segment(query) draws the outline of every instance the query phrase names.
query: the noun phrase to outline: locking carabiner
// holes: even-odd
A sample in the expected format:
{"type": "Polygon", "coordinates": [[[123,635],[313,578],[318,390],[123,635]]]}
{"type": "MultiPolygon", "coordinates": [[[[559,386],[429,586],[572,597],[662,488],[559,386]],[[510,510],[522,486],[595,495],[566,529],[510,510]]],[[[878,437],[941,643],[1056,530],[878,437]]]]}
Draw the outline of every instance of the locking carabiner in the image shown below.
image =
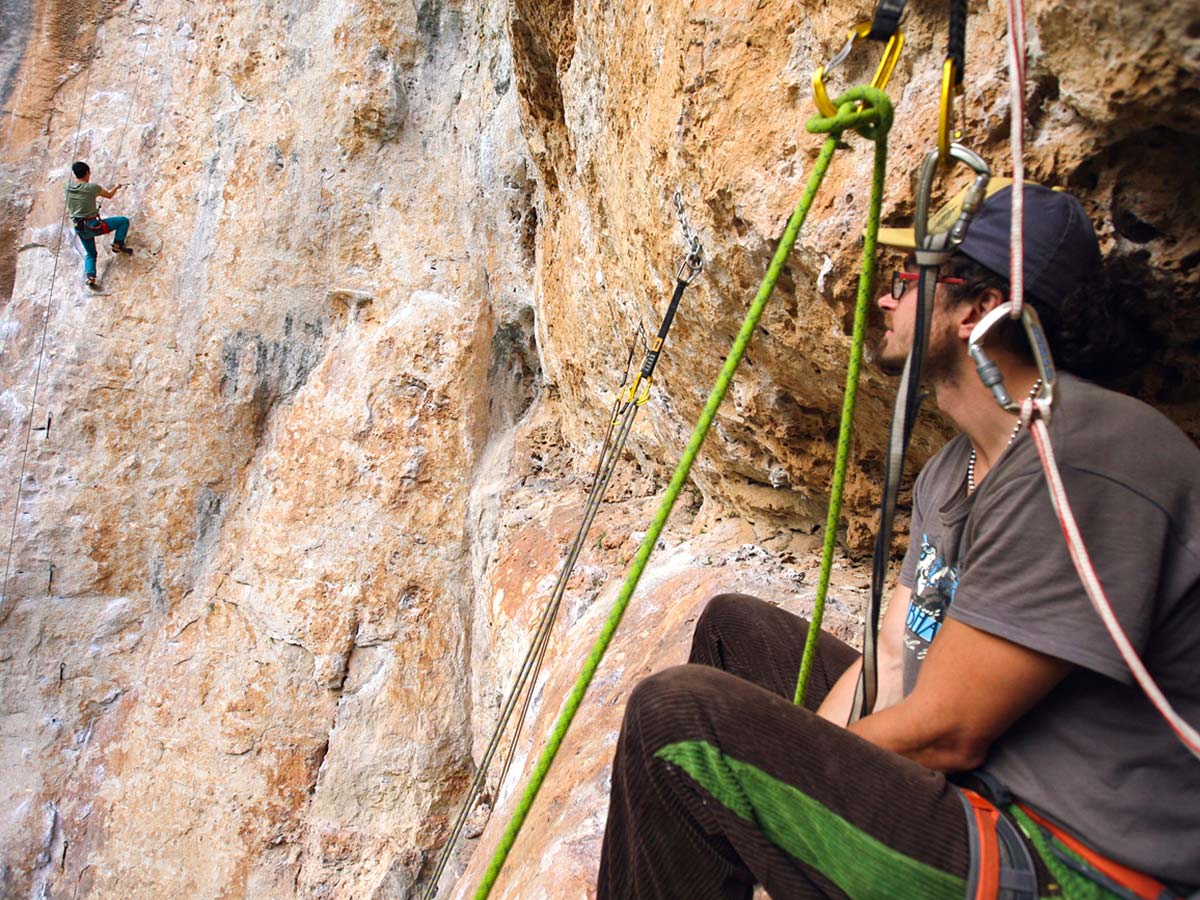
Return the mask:
{"type": "MultiPolygon", "coordinates": [[[[837,113],[837,108],[830,99],[824,83],[825,75],[845,61],[857,43],[867,38],[871,31],[871,22],[860,22],[849,30],[846,42],[827,64],[818,68],[812,78],[815,104],[823,117],[834,117],[837,113]]],[[[892,75],[904,44],[903,30],[897,29],[894,35],[889,38],[884,48],[883,54],[870,83],[872,87],[884,90],[892,75]]]]}
{"type": "MultiPolygon", "coordinates": [[[[987,355],[982,346],[987,335],[998,323],[1011,317],[1012,301],[1006,301],[987,313],[973,329],[968,342],[968,352],[974,361],[981,380],[992,392],[999,406],[1008,412],[1021,413],[1021,403],[1013,401],[1007,390],[1002,373],[999,368],[987,355]]],[[[1022,306],[1020,318],[1041,379],[1041,386],[1035,400],[1042,418],[1048,422],[1054,399],[1057,372],[1039,315],[1030,303],[1022,306]]]]}
{"type": "Polygon", "coordinates": [[[939,264],[945,261],[961,243],[971,220],[984,201],[991,174],[986,161],[975,152],[957,143],[950,143],[948,159],[962,162],[975,172],[975,178],[966,191],[954,221],[929,221],[933,187],[941,154],[937,147],[927,152],[920,166],[916,194],[916,207],[914,217],[915,252],[918,264],[939,264]],[[931,225],[939,230],[930,232],[931,225]]]}

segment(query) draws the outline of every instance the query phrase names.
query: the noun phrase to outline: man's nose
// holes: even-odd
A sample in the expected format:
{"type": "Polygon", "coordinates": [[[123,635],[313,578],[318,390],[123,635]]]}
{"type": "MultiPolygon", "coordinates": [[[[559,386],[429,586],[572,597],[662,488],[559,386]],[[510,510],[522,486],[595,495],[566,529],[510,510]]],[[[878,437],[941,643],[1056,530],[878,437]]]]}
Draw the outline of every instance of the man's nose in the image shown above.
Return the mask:
{"type": "Polygon", "coordinates": [[[889,289],[881,292],[877,298],[877,305],[882,312],[887,313],[891,313],[897,308],[898,304],[889,289]]]}

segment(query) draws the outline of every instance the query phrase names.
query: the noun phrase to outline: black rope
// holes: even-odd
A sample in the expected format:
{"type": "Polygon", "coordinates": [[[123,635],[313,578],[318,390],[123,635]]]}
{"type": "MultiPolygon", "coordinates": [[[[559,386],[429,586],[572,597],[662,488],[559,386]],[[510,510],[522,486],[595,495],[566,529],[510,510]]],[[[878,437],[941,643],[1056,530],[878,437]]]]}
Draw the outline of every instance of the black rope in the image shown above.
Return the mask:
{"type": "Polygon", "coordinates": [[[955,86],[961,88],[964,79],[966,31],[968,12],[968,0],[950,0],[949,7],[949,22],[947,52],[947,58],[953,60],[955,65],[955,86]]]}
{"type": "Polygon", "coordinates": [[[923,397],[920,392],[922,370],[928,343],[928,325],[932,312],[939,265],[921,266],[918,287],[918,301],[914,323],[913,342],[903,373],[890,427],[879,521],[873,552],[871,591],[867,607],[861,672],[850,716],[851,722],[870,714],[875,705],[878,687],[877,654],[877,636],[894,526],[894,520],[909,442],[923,397]]]}

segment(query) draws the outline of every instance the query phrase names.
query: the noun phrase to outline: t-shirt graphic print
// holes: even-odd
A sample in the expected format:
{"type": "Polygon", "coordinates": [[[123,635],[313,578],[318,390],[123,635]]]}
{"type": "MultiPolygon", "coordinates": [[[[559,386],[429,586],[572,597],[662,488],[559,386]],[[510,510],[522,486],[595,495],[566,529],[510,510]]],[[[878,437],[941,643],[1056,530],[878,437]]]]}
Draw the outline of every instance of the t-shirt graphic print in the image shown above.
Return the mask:
{"type": "Polygon", "coordinates": [[[919,661],[924,659],[930,644],[940,628],[946,613],[953,601],[958,582],[957,567],[946,562],[946,557],[931,540],[928,534],[923,533],[915,574],[915,581],[907,616],[904,639],[906,657],[912,655],[919,661]]]}

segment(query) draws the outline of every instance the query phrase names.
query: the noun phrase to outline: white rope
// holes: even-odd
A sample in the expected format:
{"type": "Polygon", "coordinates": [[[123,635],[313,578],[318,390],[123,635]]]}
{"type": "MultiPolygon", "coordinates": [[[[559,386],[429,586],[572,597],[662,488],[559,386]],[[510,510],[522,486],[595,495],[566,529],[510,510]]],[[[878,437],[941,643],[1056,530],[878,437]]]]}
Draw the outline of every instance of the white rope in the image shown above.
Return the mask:
{"type": "MultiPolygon", "coordinates": [[[[35,409],[40,385],[57,274],[66,231],[66,208],[65,203],[60,219],[49,291],[43,318],[34,382],[14,499],[14,508],[6,557],[3,581],[0,585],[0,622],[5,618],[4,606],[6,598],[20,508],[20,501],[32,430],[33,413],[35,409]]],[[[88,96],[99,26],[104,10],[104,0],[99,1],[94,25],[81,97],[79,114],[72,139],[71,160],[77,159],[79,142],[88,96]]],[[[148,35],[138,67],[138,73],[120,137],[117,160],[123,143],[130,116],[141,80],[150,39],[148,35]]],[[[52,135],[47,142],[47,159],[50,155],[52,135]]],[[[158,0],[151,18],[157,22],[158,0]]]]}
{"type": "Polygon", "coordinates": [[[1096,572],[1075,520],[1054,454],[1047,425],[1044,419],[1044,402],[1026,399],[1022,406],[1022,419],[1029,423],[1033,440],[1044,469],[1052,502],[1064,534],[1072,561],[1089,599],[1138,684],[1151,702],[1191,753],[1200,759],[1200,734],[1176,712],[1151,676],[1119,623],[1096,572]]]}
{"type": "MultiPolygon", "coordinates": [[[[120,157],[132,110],[136,101],[145,67],[145,62],[152,34],[148,32],[146,37],[138,67],[138,74],[136,78],[119,139],[116,152],[113,158],[115,165],[120,165],[120,157]]],[[[155,6],[150,16],[150,27],[158,23],[158,10],[162,0],[156,0],[155,6]]]]}
{"type": "MultiPolygon", "coordinates": [[[[0,622],[5,618],[4,604],[7,598],[7,591],[19,512],[22,489],[32,431],[33,414],[35,410],[42,371],[50,317],[59,261],[64,241],[66,214],[65,203],[60,219],[49,291],[43,318],[35,376],[14,498],[14,508],[7,551],[3,581],[0,585],[0,622]]],[[[104,7],[102,0],[98,4],[81,98],[79,114],[73,136],[71,158],[76,158],[95,52],[97,34],[104,7]]],[[[49,157],[52,137],[47,138],[47,157],[49,157]]]]}
{"type": "Polygon", "coordinates": [[[1024,167],[1024,149],[1026,41],[1024,0],[1008,0],[1008,48],[1010,103],[1010,143],[1012,159],[1013,180],[1011,199],[1012,209],[1010,233],[1010,284],[1011,316],[1014,320],[1020,318],[1024,300],[1023,273],[1024,167]]]}

